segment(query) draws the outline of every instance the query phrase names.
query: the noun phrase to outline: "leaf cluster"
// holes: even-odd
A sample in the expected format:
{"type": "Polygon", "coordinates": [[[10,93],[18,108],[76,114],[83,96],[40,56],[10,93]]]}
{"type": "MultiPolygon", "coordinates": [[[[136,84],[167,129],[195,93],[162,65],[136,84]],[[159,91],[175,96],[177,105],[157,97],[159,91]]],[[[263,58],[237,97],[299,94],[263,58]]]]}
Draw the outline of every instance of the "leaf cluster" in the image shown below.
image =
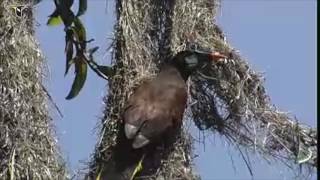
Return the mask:
{"type": "Polygon", "coordinates": [[[75,0],[54,0],[56,8],[50,16],[46,25],[53,26],[59,25],[63,23],[65,27],[65,54],[66,58],[65,73],[66,76],[71,66],[74,66],[75,72],[75,77],[70,91],[66,98],[69,100],[73,98],[78,95],[80,91],[83,87],[86,80],[88,66],[99,76],[106,79],[113,74],[113,67],[98,65],[93,59],[93,54],[97,51],[99,47],[95,47],[87,50],[87,44],[95,40],[93,39],[87,40],[86,30],[83,24],[80,19],[81,15],[85,14],[87,7],[87,0],[79,0],[79,7],[76,16],[71,9],[71,8],[75,0]]]}

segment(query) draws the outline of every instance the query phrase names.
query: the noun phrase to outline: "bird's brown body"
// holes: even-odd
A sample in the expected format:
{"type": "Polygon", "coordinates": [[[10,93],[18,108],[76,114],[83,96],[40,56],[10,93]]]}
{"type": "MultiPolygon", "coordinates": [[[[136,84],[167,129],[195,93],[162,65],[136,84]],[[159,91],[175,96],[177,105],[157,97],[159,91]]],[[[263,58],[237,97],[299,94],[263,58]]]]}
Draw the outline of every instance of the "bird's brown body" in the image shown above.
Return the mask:
{"type": "Polygon", "coordinates": [[[145,82],[138,87],[130,98],[126,106],[124,116],[124,120],[125,122],[140,128],[139,130],[142,135],[151,140],[152,140],[171,128],[177,128],[181,125],[183,117],[184,110],[186,106],[187,100],[187,89],[186,84],[184,80],[177,69],[171,66],[165,66],[155,79],[145,82]]]}
{"type": "Polygon", "coordinates": [[[126,138],[133,139],[132,147],[136,149],[144,146],[157,139],[161,138],[164,134],[170,130],[174,130],[181,126],[184,112],[186,107],[187,99],[187,88],[186,81],[193,71],[204,63],[207,63],[222,57],[224,57],[218,54],[201,53],[189,51],[183,51],[179,53],[161,69],[160,73],[152,80],[142,83],[133,93],[129,99],[124,110],[123,118],[126,138]]]}

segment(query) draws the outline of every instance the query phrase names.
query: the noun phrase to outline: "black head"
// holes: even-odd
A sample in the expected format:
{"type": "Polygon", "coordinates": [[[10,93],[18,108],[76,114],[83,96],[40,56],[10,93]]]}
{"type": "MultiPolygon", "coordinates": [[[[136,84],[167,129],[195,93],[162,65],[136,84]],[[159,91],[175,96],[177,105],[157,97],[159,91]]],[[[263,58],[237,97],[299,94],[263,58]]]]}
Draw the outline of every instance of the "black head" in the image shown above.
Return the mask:
{"type": "Polygon", "coordinates": [[[204,65],[211,63],[213,61],[217,61],[222,58],[226,58],[227,57],[217,52],[207,52],[191,50],[186,50],[178,53],[172,58],[170,63],[178,69],[185,80],[197,69],[203,66],[204,65]]]}

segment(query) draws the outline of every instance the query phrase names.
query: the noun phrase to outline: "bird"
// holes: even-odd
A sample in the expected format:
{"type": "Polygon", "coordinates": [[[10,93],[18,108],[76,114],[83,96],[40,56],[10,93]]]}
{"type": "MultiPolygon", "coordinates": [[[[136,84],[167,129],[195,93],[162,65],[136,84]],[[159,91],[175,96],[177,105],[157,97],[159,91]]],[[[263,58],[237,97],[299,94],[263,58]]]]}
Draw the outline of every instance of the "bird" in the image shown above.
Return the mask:
{"type": "Polygon", "coordinates": [[[132,140],[132,149],[138,149],[158,140],[167,132],[181,127],[184,113],[187,103],[187,86],[186,82],[191,74],[204,65],[214,61],[219,61],[226,58],[226,56],[216,51],[210,52],[206,52],[194,50],[185,50],[179,52],[170,59],[166,61],[160,70],[159,74],[154,78],[144,82],[137,87],[129,98],[124,108],[122,120],[124,123],[124,132],[127,139],[132,140]]]}

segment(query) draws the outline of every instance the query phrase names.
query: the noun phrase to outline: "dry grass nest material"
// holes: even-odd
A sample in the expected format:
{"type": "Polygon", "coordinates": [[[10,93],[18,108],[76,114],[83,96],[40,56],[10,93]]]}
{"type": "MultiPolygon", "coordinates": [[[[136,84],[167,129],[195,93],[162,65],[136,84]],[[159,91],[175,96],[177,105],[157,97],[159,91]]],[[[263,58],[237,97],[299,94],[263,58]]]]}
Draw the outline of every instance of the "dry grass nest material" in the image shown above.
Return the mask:
{"type": "MultiPolygon", "coordinates": [[[[206,0],[195,1],[191,0],[162,1],[160,2],[151,0],[145,1],[131,0],[133,1],[117,1],[117,22],[115,28],[115,38],[113,56],[113,62],[118,72],[110,81],[110,91],[105,101],[106,107],[102,130],[89,174],[97,174],[101,167],[111,161],[114,154],[113,148],[117,143],[117,138],[119,134],[121,114],[123,108],[134,87],[142,81],[153,76],[157,73],[159,65],[167,57],[179,51],[186,49],[209,49],[218,51],[228,55],[226,62],[205,67],[195,74],[189,82],[190,86],[190,102],[189,107],[192,113],[187,113],[199,129],[208,133],[218,133],[224,137],[226,141],[239,150],[250,169],[248,151],[254,151],[260,153],[265,159],[274,159],[282,161],[290,167],[296,167],[296,158],[301,150],[309,149],[312,153],[312,157],[304,164],[309,167],[316,166],[317,157],[316,148],[317,142],[316,138],[317,134],[316,130],[304,125],[299,124],[294,117],[284,112],[279,111],[270,101],[263,84],[264,80],[262,74],[254,71],[235,49],[226,42],[224,35],[214,20],[217,7],[219,6],[218,1],[206,0]]],[[[162,177],[166,179],[194,179],[198,177],[192,173],[192,143],[190,137],[182,133],[180,138],[166,156],[161,156],[161,164],[156,170],[153,177],[158,178],[162,177]]]]}
{"type": "Polygon", "coordinates": [[[33,29],[32,8],[26,9],[24,16],[20,17],[16,16],[11,5],[25,5],[25,7],[32,7],[27,1],[2,0],[0,3],[0,130],[0,179],[66,179],[67,175],[64,164],[56,148],[56,140],[52,135],[54,134],[51,119],[48,114],[48,109],[46,99],[46,95],[41,81],[44,76],[45,68],[43,64],[43,57],[41,54],[34,38],[33,29]]]}

